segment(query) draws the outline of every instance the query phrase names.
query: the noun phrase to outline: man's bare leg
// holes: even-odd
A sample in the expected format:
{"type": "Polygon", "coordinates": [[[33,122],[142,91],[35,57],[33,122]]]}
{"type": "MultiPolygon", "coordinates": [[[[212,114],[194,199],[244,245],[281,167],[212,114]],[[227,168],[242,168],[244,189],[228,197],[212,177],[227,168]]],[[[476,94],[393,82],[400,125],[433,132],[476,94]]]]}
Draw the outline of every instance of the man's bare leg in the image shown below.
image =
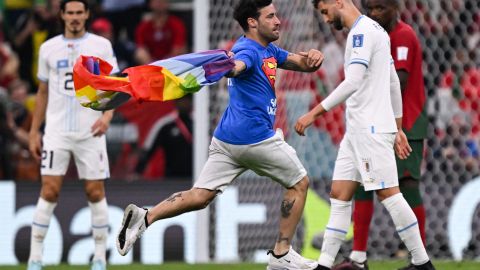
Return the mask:
{"type": "Polygon", "coordinates": [[[214,199],[218,192],[212,190],[197,188],[192,188],[192,189],[175,193],[152,208],[148,210],[147,219],[149,225],[158,220],[173,217],[187,212],[199,210],[205,208],[214,199]]]}

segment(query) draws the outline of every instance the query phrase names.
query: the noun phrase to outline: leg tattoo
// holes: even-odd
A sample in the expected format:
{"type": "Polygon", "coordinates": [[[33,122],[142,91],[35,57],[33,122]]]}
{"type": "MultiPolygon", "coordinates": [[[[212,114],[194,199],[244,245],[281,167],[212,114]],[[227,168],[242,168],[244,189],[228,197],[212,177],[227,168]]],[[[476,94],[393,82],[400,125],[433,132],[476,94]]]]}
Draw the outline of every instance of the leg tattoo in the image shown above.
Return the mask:
{"type": "Polygon", "coordinates": [[[282,216],[283,218],[287,218],[289,217],[291,213],[291,209],[293,208],[295,202],[295,198],[292,202],[285,200],[282,201],[281,210],[282,216]]]}
{"type": "Polygon", "coordinates": [[[282,235],[282,233],[280,232],[278,237],[277,239],[277,243],[286,242],[288,244],[290,244],[290,239],[287,237],[282,235]]]}

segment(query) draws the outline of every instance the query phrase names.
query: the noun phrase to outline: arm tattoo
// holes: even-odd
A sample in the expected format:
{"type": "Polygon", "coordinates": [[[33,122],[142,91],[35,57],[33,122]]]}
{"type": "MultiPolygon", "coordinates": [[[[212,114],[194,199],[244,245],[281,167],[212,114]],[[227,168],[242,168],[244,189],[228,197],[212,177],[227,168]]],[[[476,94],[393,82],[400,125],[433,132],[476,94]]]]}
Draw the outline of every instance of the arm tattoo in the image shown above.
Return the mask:
{"type": "Polygon", "coordinates": [[[277,238],[277,243],[286,242],[288,244],[290,244],[290,240],[289,237],[287,237],[281,234],[283,233],[280,232],[277,238]]]}
{"type": "Polygon", "coordinates": [[[166,201],[174,203],[172,202],[176,201],[177,198],[181,198],[183,201],[182,194],[181,192],[177,193],[176,193],[172,195],[168,198],[167,197],[166,201]]]}
{"type": "Polygon", "coordinates": [[[291,209],[293,208],[295,202],[295,198],[292,202],[285,200],[282,201],[281,210],[282,216],[283,218],[287,218],[289,217],[291,213],[291,209]]]}
{"type": "Polygon", "coordinates": [[[295,70],[297,71],[302,70],[302,67],[296,63],[292,61],[287,59],[280,67],[280,68],[288,70],[295,70]]]}

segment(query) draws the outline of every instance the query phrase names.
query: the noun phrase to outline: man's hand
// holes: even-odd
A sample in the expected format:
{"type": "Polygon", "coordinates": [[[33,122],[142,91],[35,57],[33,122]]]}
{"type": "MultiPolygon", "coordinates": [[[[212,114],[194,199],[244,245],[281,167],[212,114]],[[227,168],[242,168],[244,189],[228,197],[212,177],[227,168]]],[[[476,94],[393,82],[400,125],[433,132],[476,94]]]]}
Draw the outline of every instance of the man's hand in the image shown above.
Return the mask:
{"type": "Polygon", "coordinates": [[[40,132],[31,130],[29,134],[29,149],[32,155],[35,159],[35,160],[40,161],[41,159],[41,136],[40,132]]]}
{"type": "Polygon", "coordinates": [[[113,112],[107,111],[92,125],[91,130],[92,133],[94,137],[103,136],[101,135],[105,134],[109,126],[111,119],[113,115],[113,112]]]}
{"type": "Polygon", "coordinates": [[[407,138],[405,134],[402,130],[399,130],[396,135],[395,139],[394,148],[396,153],[398,157],[399,158],[403,160],[408,158],[408,157],[412,151],[412,149],[409,144],[407,138]]]}
{"type": "Polygon", "coordinates": [[[323,53],[319,51],[314,49],[311,49],[307,52],[300,52],[298,53],[299,55],[307,58],[306,61],[306,63],[309,67],[314,68],[319,68],[322,63],[324,59],[324,57],[323,53]]]}
{"type": "Polygon", "coordinates": [[[315,118],[311,112],[309,112],[300,117],[297,121],[295,127],[296,132],[301,136],[305,136],[305,130],[312,124],[315,119],[315,118]]]}

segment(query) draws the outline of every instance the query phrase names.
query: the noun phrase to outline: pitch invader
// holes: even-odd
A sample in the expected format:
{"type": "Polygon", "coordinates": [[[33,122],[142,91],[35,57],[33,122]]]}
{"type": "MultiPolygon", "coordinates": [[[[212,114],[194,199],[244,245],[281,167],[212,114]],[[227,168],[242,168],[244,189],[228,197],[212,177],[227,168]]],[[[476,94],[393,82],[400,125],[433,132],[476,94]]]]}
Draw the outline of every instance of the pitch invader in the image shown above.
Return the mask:
{"type": "Polygon", "coordinates": [[[105,134],[113,115],[113,111],[102,113],[81,106],[75,97],[75,90],[73,86],[73,65],[79,54],[95,56],[105,59],[114,67],[114,72],[118,71],[117,62],[114,55],[111,43],[105,38],[87,32],[85,26],[89,13],[88,0],[62,0],[61,5],[61,18],[64,24],[64,33],[48,40],[41,45],[39,55],[38,73],[39,85],[36,97],[36,106],[29,137],[30,150],[35,158],[41,161],[42,185],[32,224],[30,256],[28,262],[28,270],[38,270],[42,268],[42,260],[43,244],[53,212],[57,203],[64,176],[67,170],[72,154],[77,168],[79,178],[84,180],[85,191],[92,214],[92,230],[95,246],[92,264],[92,270],[101,270],[106,269],[106,242],[108,235],[108,210],[104,187],[104,179],[109,178],[109,170],[105,134]],[[45,130],[42,143],[42,136],[39,130],[45,119],[45,130]]]}
{"type": "Polygon", "coordinates": [[[318,69],[323,61],[323,54],[314,48],[306,52],[290,53],[273,44],[279,37],[281,24],[274,5],[271,0],[240,0],[234,10],[234,16],[246,34],[239,38],[233,47],[235,67],[228,75],[229,103],[214,133],[210,146],[208,159],[192,189],[176,193],[147,211],[132,204],[125,209],[122,227],[117,236],[117,249],[121,255],[125,255],[150,224],[188,212],[204,208],[219,194],[229,186],[234,179],[249,169],[260,175],[267,176],[285,188],[284,198],[280,206],[281,212],[278,234],[273,250],[269,251],[269,261],[267,269],[271,270],[288,269],[298,269],[311,270],[317,268],[317,263],[302,257],[292,249],[291,242],[297,225],[302,215],[309,183],[306,171],[298,158],[294,149],[286,143],[281,132],[275,132],[274,125],[277,106],[275,84],[277,68],[308,72],[312,72],[318,69]]]}
{"type": "Polygon", "coordinates": [[[402,129],[402,102],[400,84],[390,52],[390,41],[387,33],[378,23],[360,13],[351,0],[313,0],[314,7],[318,9],[325,22],[333,25],[336,30],[342,30],[345,26],[349,29],[345,53],[345,80],[326,98],[309,112],[298,119],[295,128],[300,135],[304,135],[305,129],[311,125],[315,119],[341,102],[346,101],[346,132],[340,145],[335,165],[330,196],[331,200],[331,213],[325,232],[318,269],[331,269],[337,254],[349,228],[351,220],[351,201],[358,186],[362,184],[366,191],[374,191],[391,216],[397,231],[412,256],[412,265],[410,269],[434,269],[421,240],[418,223],[414,213],[399,191],[394,150],[400,159],[406,159],[412,150],[402,129]]]}

